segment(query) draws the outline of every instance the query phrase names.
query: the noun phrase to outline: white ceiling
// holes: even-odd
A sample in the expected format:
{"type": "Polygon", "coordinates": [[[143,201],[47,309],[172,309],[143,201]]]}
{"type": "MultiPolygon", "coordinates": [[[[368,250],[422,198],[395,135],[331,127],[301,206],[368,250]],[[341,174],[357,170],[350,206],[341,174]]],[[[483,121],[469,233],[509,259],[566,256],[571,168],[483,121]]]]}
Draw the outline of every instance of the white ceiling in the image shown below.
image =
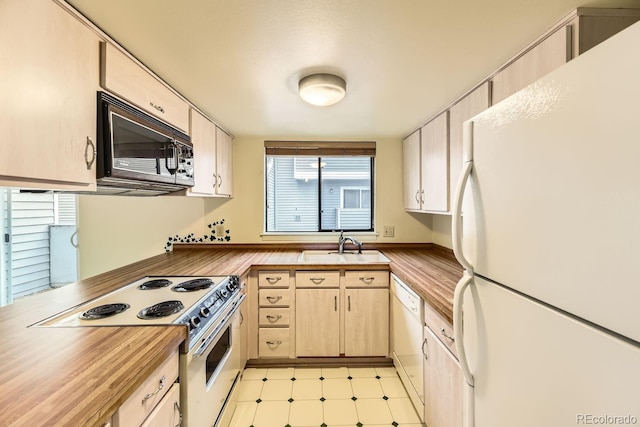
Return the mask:
{"type": "Polygon", "coordinates": [[[235,135],[256,135],[268,138],[363,138],[402,137],[419,127],[425,120],[473,86],[576,7],[640,7],[638,0],[307,0],[68,0],[71,4],[222,126],[235,135]],[[315,107],[304,103],[297,95],[297,81],[303,76],[317,71],[337,73],[347,80],[347,97],[332,107],[315,107]]]}

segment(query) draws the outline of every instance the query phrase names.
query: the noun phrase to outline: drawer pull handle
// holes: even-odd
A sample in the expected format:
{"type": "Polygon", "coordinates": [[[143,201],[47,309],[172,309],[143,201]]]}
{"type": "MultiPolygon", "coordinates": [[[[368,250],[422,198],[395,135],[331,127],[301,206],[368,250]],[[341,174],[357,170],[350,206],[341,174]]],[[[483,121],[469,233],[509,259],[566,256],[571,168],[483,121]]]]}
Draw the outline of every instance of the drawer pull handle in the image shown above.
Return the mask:
{"type": "Polygon", "coordinates": [[[455,342],[455,338],[452,336],[447,335],[445,330],[443,327],[440,332],[441,332],[441,335],[450,340],[453,342],[455,342]]]}
{"type": "Polygon", "coordinates": [[[267,282],[271,284],[275,284],[276,283],[282,279],[281,276],[278,276],[274,277],[266,277],[267,282]]]}
{"type": "Polygon", "coordinates": [[[275,323],[276,322],[282,318],[282,315],[278,315],[274,316],[270,315],[267,315],[266,317],[271,323],[275,323]]]}
{"type": "Polygon", "coordinates": [[[317,285],[318,284],[322,283],[325,279],[325,277],[311,277],[309,280],[315,284],[317,285]]]}
{"type": "Polygon", "coordinates": [[[277,302],[282,299],[282,296],[278,295],[279,296],[267,296],[266,298],[269,302],[273,304],[277,302]]]}
{"type": "Polygon", "coordinates": [[[159,393],[164,387],[166,379],[164,374],[160,380],[160,382],[158,388],[154,391],[144,396],[142,400],[142,403],[146,402],[149,399],[153,397],[159,393]]]}
{"type": "Polygon", "coordinates": [[[150,106],[152,107],[158,111],[162,113],[165,113],[165,111],[163,107],[159,105],[152,102],[150,102],[150,106]]]}
{"type": "Polygon", "coordinates": [[[375,277],[374,277],[368,276],[370,277],[359,277],[359,280],[363,282],[368,285],[369,284],[371,284],[375,279],[375,277]]]}
{"type": "Polygon", "coordinates": [[[283,341],[278,341],[280,340],[276,341],[266,341],[266,344],[270,346],[278,346],[283,343],[281,342],[283,341]]]}
{"type": "Polygon", "coordinates": [[[177,411],[177,412],[179,416],[178,423],[175,427],[181,427],[182,425],[183,419],[183,415],[182,413],[179,405],[178,402],[174,402],[174,410],[177,411]]]}
{"type": "Polygon", "coordinates": [[[425,360],[428,360],[428,355],[425,349],[425,346],[428,344],[427,339],[426,337],[423,342],[421,347],[423,355],[424,355],[425,360]]]}

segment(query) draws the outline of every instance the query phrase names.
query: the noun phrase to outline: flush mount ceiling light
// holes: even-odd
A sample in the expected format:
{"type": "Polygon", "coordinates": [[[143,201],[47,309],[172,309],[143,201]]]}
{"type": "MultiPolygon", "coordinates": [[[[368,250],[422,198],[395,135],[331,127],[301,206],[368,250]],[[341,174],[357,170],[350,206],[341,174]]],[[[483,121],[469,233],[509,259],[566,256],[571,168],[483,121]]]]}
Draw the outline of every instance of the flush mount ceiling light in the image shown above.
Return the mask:
{"type": "Polygon", "coordinates": [[[338,76],[331,74],[324,74],[313,74],[302,78],[299,82],[299,93],[302,99],[313,105],[320,106],[330,106],[342,100],[346,93],[346,84],[345,80],[338,76]]]}

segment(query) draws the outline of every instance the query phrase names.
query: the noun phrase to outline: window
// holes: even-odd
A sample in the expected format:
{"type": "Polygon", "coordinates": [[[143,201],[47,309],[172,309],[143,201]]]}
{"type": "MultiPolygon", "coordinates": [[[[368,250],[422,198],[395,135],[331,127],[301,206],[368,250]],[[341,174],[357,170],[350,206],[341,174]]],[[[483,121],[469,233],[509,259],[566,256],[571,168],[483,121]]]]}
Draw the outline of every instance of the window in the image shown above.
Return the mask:
{"type": "MultiPolygon", "coordinates": [[[[359,231],[373,231],[373,181],[374,157],[370,151],[365,152],[359,150],[353,154],[342,148],[342,156],[339,150],[310,149],[306,144],[303,149],[280,148],[270,147],[265,143],[266,150],[265,163],[266,192],[265,227],[266,232],[317,232],[338,230],[359,231]]],[[[343,146],[351,143],[339,143],[343,146]]]]}

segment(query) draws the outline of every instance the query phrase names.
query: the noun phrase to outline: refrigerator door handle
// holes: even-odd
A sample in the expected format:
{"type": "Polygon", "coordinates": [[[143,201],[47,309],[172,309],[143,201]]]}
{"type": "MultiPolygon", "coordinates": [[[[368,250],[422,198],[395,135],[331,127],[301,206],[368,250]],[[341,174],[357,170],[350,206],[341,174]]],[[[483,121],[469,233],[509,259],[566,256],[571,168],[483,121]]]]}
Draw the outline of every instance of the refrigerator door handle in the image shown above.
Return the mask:
{"type": "Polygon", "coordinates": [[[465,122],[463,132],[466,157],[456,188],[453,200],[452,217],[452,238],[453,250],[456,258],[466,271],[467,270],[472,276],[473,272],[473,266],[465,257],[462,248],[462,203],[467,182],[473,167],[472,149],[473,127],[473,121],[465,122]]]}
{"type": "Polygon", "coordinates": [[[465,272],[463,276],[457,284],[454,292],[453,313],[453,320],[454,336],[456,337],[455,344],[459,359],[460,366],[467,384],[472,387],[474,386],[474,379],[469,367],[463,341],[462,308],[464,293],[467,287],[473,283],[473,276],[465,272]]]}

